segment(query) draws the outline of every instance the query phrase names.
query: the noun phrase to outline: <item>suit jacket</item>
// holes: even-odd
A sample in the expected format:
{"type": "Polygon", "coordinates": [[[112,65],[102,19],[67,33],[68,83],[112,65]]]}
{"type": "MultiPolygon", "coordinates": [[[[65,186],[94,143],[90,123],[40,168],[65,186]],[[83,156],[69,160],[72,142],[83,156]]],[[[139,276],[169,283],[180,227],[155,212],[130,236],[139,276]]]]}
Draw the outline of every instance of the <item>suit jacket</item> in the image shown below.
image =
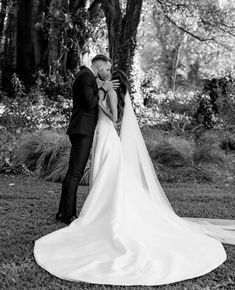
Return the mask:
{"type": "Polygon", "coordinates": [[[93,136],[97,121],[98,117],[98,103],[99,99],[98,94],[98,88],[95,77],[91,70],[86,67],[81,67],[81,69],[77,75],[74,81],[72,86],[73,96],[73,107],[68,129],[67,132],[68,135],[79,134],[83,134],[89,136],[93,136]]]}

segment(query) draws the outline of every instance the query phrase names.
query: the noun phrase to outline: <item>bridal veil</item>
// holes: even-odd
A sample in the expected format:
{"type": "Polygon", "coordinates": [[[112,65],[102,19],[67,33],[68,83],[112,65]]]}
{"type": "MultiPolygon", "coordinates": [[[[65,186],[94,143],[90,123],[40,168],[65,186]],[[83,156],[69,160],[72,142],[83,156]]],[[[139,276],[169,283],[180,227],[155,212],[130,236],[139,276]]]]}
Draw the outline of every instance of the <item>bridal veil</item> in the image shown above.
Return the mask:
{"type": "Polygon", "coordinates": [[[123,156],[124,161],[126,165],[126,169],[134,174],[142,183],[145,187],[145,192],[149,195],[157,210],[161,212],[164,216],[170,220],[188,227],[193,228],[201,233],[206,234],[224,243],[231,244],[235,244],[235,220],[221,219],[198,218],[180,217],[176,215],[167,198],[159,182],[149,155],[142,135],[134,112],[132,106],[131,99],[128,91],[125,97],[125,105],[120,134],[123,156]]]}

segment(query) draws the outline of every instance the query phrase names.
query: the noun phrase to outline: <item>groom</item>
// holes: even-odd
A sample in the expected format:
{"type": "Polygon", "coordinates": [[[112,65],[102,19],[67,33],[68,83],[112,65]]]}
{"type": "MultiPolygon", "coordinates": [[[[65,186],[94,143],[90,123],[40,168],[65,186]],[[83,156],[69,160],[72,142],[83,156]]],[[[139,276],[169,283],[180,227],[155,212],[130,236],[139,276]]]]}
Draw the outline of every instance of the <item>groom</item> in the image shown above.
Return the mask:
{"type": "Polygon", "coordinates": [[[72,147],[71,148],[68,170],[62,184],[62,192],[58,211],[56,215],[56,219],[69,225],[73,220],[77,218],[76,213],[76,198],[78,185],[83,175],[84,170],[89,157],[90,151],[92,145],[94,132],[98,117],[98,107],[99,95],[104,96],[109,89],[116,89],[119,85],[117,80],[110,81],[106,79],[110,76],[112,64],[110,59],[107,56],[99,54],[92,59],[92,64],[90,68],[82,66],[74,81],[72,86],[73,96],[73,107],[69,125],[67,132],[69,136],[72,147]],[[97,76],[104,81],[99,90],[96,81],[97,76]]]}

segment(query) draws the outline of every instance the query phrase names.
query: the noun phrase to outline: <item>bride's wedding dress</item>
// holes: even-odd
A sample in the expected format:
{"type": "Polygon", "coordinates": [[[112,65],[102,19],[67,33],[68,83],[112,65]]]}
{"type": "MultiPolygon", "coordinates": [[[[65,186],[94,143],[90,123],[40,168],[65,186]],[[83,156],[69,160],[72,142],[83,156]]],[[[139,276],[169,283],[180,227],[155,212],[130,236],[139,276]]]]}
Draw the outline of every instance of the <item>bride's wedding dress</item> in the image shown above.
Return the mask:
{"type": "Polygon", "coordinates": [[[48,234],[35,242],[34,252],[35,258],[38,264],[52,274],[62,279],[102,284],[123,285],[160,285],[197,277],[209,272],[223,263],[226,259],[226,254],[221,242],[235,244],[235,221],[181,218],[174,213],[158,181],[132,108],[129,93],[125,97],[125,105],[120,136],[120,139],[110,119],[100,109],[99,117],[93,141],[92,154],[92,161],[89,194],[78,218],[67,227],[48,234]]]}

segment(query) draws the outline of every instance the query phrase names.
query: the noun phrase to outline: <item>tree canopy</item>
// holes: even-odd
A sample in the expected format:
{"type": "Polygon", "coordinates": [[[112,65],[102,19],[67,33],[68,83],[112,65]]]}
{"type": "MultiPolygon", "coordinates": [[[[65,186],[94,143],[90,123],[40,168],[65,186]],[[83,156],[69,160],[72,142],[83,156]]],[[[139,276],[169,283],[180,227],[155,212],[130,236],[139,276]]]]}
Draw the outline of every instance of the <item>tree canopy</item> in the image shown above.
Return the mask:
{"type": "Polygon", "coordinates": [[[66,80],[71,73],[75,73],[79,65],[83,63],[92,54],[100,52],[109,54],[114,63],[114,67],[124,70],[130,76],[136,54],[140,57],[141,70],[148,72],[150,68],[158,73],[165,84],[173,89],[178,81],[185,79],[196,83],[200,78],[211,77],[221,77],[234,68],[235,54],[234,50],[235,42],[235,3],[231,0],[220,0],[216,1],[208,0],[179,0],[175,1],[169,0],[121,0],[69,0],[36,0],[30,1],[16,0],[1,0],[0,5],[0,37],[1,41],[0,58],[0,88],[11,90],[11,78],[15,72],[26,86],[30,87],[35,81],[40,70],[49,75],[61,76],[66,80]]]}

